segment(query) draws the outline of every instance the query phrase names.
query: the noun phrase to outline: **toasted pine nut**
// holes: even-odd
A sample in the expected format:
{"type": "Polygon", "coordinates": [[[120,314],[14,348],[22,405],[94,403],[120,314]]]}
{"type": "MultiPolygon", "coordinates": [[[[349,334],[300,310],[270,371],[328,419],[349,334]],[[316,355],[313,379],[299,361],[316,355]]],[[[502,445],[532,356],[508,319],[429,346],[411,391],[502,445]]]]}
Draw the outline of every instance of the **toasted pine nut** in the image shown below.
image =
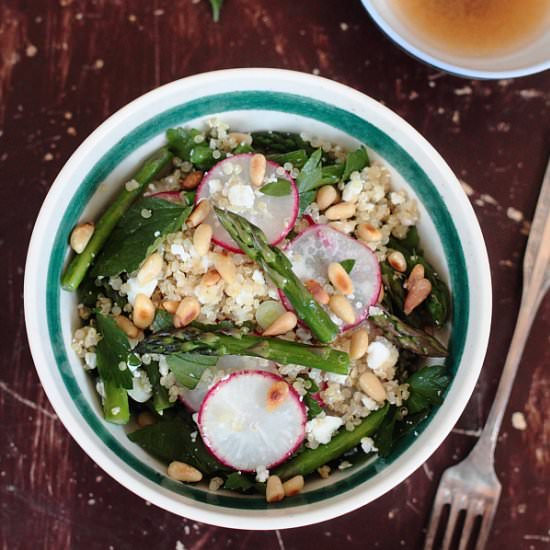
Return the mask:
{"type": "Polygon", "coordinates": [[[185,177],[181,183],[182,187],[187,190],[192,190],[196,188],[200,183],[203,177],[203,173],[199,171],[194,171],[185,176],[185,177]]]}
{"type": "Polygon", "coordinates": [[[287,497],[293,496],[297,494],[303,489],[304,485],[304,479],[302,475],[298,475],[291,478],[283,483],[283,487],[286,498],[287,497]]]}
{"type": "Polygon", "coordinates": [[[353,283],[349,275],[340,263],[336,262],[329,263],[328,272],[328,277],[333,286],[339,291],[343,294],[348,295],[353,293],[353,283]]]}
{"type": "Polygon", "coordinates": [[[359,376],[359,387],[365,394],[373,399],[378,402],[383,402],[387,397],[386,392],[382,383],[378,378],[373,372],[368,371],[359,376]]]}
{"type": "Polygon", "coordinates": [[[211,242],[212,238],[213,230],[211,225],[207,223],[201,223],[195,230],[193,237],[193,244],[197,252],[201,257],[207,254],[210,247],[211,242]]]}
{"type": "Polygon", "coordinates": [[[324,305],[328,304],[330,297],[328,293],[324,289],[319,282],[312,279],[305,281],[304,285],[308,291],[312,294],[313,297],[319,304],[324,305]]]}
{"type": "Polygon", "coordinates": [[[330,185],[326,185],[321,187],[317,193],[316,198],[316,202],[320,211],[324,210],[339,200],[339,194],[337,190],[334,186],[330,185]]]}
{"type": "Polygon", "coordinates": [[[167,300],[162,302],[162,306],[168,313],[175,314],[180,302],[175,300],[167,300]]]}
{"type": "Polygon", "coordinates": [[[235,281],[236,277],[236,267],[231,257],[225,254],[216,254],[214,261],[214,265],[216,269],[222,278],[227,284],[231,284],[235,281]]]}
{"type": "Polygon", "coordinates": [[[382,234],[380,230],[375,227],[371,224],[367,223],[362,223],[357,226],[356,231],[359,238],[365,242],[369,242],[380,241],[382,238],[382,234]]]}
{"type": "Polygon", "coordinates": [[[275,336],[285,334],[296,327],[297,323],[297,316],[292,312],[287,311],[279,317],[263,332],[263,336],[275,336]]]}
{"type": "Polygon", "coordinates": [[[139,331],[137,327],[126,317],[122,315],[118,315],[114,318],[117,325],[128,337],[134,339],[138,337],[139,331]]]}
{"type": "Polygon", "coordinates": [[[270,387],[268,391],[266,409],[272,411],[279,407],[285,400],[287,398],[289,391],[289,385],[285,381],[281,380],[273,383],[270,387]]]}
{"type": "Polygon", "coordinates": [[[204,221],[208,215],[210,211],[210,206],[207,200],[203,198],[199,203],[193,211],[189,216],[187,220],[187,225],[190,227],[196,227],[204,221]]]}
{"type": "Polygon", "coordinates": [[[204,274],[201,280],[201,284],[207,287],[213,286],[215,284],[219,281],[221,277],[219,273],[215,270],[209,270],[208,272],[204,274]]]}
{"type": "Polygon", "coordinates": [[[356,205],[353,203],[349,203],[341,202],[334,205],[327,209],[325,213],[326,217],[330,220],[341,220],[350,218],[355,215],[356,209],[356,205]]]}
{"type": "Polygon", "coordinates": [[[193,321],[199,316],[201,308],[198,299],[192,296],[187,296],[181,301],[175,313],[173,322],[176,328],[180,328],[187,325],[193,321]]]}
{"type": "Polygon", "coordinates": [[[416,280],[409,289],[405,298],[403,312],[408,315],[429,296],[432,290],[432,284],[427,278],[421,278],[423,279],[416,280]]]}
{"type": "Polygon", "coordinates": [[[394,250],[387,256],[387,260],[390,266],[397,271],[402,273],[406,271],[407,267],[407,263],[405,258],[403,254],[399,251],[394,250]]]}
{"type": "Polygon", "coordinates": [[[354,229],[355,223],[352,221],[333,221],[328,223],[329,226],[341,232],[346,234],[350,234],[354,229]]]}
{"type": "Polygon", "coordinates": [[[268,478],[267,482],[266,491],[266,501],[269,503],[281,501],[285,495],[282,483],[280,477],[273,475],[268,478]]]}
{"type": "Polygon", "coordinates": [[[350,324],[354,323],[356,319],[355,312],[351,304],[348,299],[344,295],[337,294],[330,297],[329,306],[332,312],[345,322],[345,323],[350,324]]]}
{"type": "Polygon", "coordinates": [[[249,173],[250,179],[253,185],[257,187],[261,186],[263,182],[265,176],[267,164],[266,157],[262,154],[254,154],[250,160],[249,169],[249,173]]]}
{"type": "Polygon", "coordinates": [[[70,245],[73,250],[78,254],[82,253],[86,247],[94,232],[95,228],[94,223],[83,223],[76,226],[73,230],[70,236],[70,245]]]}
{"type": "Polygon", "coordinates": [[[251,145],[253,140],[252,141],[252,136],[249,134],[237,132],[231,132],[228,134],[228,138],[234,140],[237,145],[245,144],[246,145],[251,145]]]}
{"type": "Polygon", "coordinates": [[[167,471],[168,476],[172,479],[177,481],[188,482],[197,482],[201,480],[203,476],[201,472],[192,466],[182,462],[174,461],[169,464],[167,471]]]}
{"type": "Polygon", "coordinates": [[[150,282],[155,279],[161,274],[163,266],[163,260],[161,255],[157,252],[155,252],[148,257],[143,263],[137,274],[137,279],[138,283],[142,286],[150,282]]]}
{"type": "Polygon", "coordinates": [[[135,326],[141,329],[144,329],[149,327],[153,321],[155,316],[155,307],[151,299],[146,294],[138,293],[135,299],[133,313],[133,322],[135,326]]]}
{"type": "Polygon", "coordinates": [[[360,359],[366,354],[369,342],[369,338],[368,333],[366,329],[362,328],[353,333],[351,337],[350,348],[349,354],[351,359],[356,360],[360,359]]]}
{"type": "Polygon", "coordinates": [[[423,264],[415,264],[412,269],[407,280],[403,286],[406,288],[411,288],[415,281],[422,279],[425,275],[425,270],[423,264]]]}
{"type": "Polygon", "coordinates": [[[154,415],[149,411],[143,411],[138,415],[137,419],[137,423],[140,427],[144,427],[155,424],[156,423],[156,419],[154,415]]]}

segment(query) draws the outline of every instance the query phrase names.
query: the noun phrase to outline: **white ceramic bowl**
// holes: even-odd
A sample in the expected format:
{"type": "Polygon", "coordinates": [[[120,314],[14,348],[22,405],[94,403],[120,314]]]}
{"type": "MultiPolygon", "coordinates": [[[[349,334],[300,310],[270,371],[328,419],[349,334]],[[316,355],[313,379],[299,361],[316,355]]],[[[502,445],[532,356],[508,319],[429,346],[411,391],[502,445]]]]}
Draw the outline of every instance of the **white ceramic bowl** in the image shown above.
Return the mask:
{"type": "Polygon", "coordinates": [[[547,21],[541,32],[534,35],[533,40],[520,47],[516,51],[481,56],[467,55],[453,55],[448,52],[427,43],[420,34],[415,31],[415,27],[407,25],[397,13],[391,2],[384,0],[362,0],[365,7],[375,22],[395,43],[414,56],[427,63],[450,73],[470,78],[489,79],[502,79],[519,77],[543,71],[550,68],[550,33],[547,29],[550,25],[550,8],[547,14],[547,21]]]}
{"type": "Polygon", "coordinates": [[[307,74],[271,69],[238,69],[198,75],[168,84],[135,100],[108,119],[88,137],[68,161],[54,183],[42,207],[32,235],[25,274],[25,312],[29,342],[41,382],[61,421],[87,454],[109,474],[134,493],[167,510],[206,523],[245,529],[271,529],[300,526],[329,519],[364,505],[396,486],[427,460],[445,438],[461,414],[473,390],[486,352],[491,314],[491,284],[486,250],[476,217],[454,174],[428,142],[397,115],[372,99],[346,86],[307,74]],[[337,472],[327,480],[312,480],[301,495],[268,507],[262,498],[233,495],[223,491],[209,492],[207,486],[190,486],[173,482],[165,476],[165,467],[128,440],[124,428],[104,422],[95,389],[71,347],[71,333],[78,324],[75,295],[61,290],[59,278],[68,254],[66,243],[76,221],[95,217],[105,206],[139,162],[162,143],[164,130],[174,125],[199,123],[216,114],[238,129],[278,129],[306,131],[352,147],[361,142],[368,144],[374,157],[383,159],[391,168],[396,188],[404,187],[419,199],[421,218],[419,229],[425,249],[445,279],[449,280],[454,296],[450,368],[456,374],[442,406],[419,428],[420,436],[403,440],[391,457],[337,472]]]}

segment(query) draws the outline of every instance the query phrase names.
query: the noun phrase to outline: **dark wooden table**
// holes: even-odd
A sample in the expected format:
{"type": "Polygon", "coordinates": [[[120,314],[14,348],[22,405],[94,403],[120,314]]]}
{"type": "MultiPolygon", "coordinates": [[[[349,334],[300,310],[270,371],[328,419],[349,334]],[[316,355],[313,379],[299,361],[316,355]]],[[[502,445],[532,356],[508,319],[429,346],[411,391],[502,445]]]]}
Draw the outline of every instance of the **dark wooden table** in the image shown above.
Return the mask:
{"type": "MultiPolygon", "coordinates": [[[[488,411],[511,336],[520,296],[521,259],[549,151],[550,77],[549,73],[512,81],[478,82],[451,77],[413,60],[387,40],[373,24],[357,0],[227,0],[220,24],[211,23],[207,0],[0,0],[0,252],[1,262],[0,483],[2,549],[205,549],[230,548],[271,550],[352,548],[420,549],[431,503],[442,470],[464,457],[474,443],[488,411]],[[22,287],[26,249],[35,217],[55,175],[84,137],[113,112],[144,92],[174,79],[213,69],[247,66],[282,67],[320,74],[359,89],[393,108],[433,143],[464,182],[481,223],[489,249],[494,287],[494,316],[489,354],[474,396],[452,434],[424,466],[393,491],[355,513],[315,526],[278,532],[233,531],[191,522],[153,507],[120,486],[97,467],[71,439],[49,405],[39,383],[27,345],[23,318],[22,287]]],[[[504,486],[489,549],[549,549],[550,409],[550,300],[542,305],[519,372],[497,449],[497,472],[504,486]],[[525,415],[527,429],[513,428],[510,417],[517,410],[525,415]]]]}

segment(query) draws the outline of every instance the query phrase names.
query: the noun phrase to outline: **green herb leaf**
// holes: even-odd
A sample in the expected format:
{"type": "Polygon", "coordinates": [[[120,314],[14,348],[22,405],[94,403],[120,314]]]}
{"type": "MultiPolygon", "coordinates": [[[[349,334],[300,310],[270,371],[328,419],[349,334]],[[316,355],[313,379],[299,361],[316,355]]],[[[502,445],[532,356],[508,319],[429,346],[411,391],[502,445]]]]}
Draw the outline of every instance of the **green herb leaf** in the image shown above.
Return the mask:
{"type": "Polygon", "coordinates": [[[365,167],[370,165],[370,162],[366,148],[362,145],[360,148],[352,152],[347,155],[344,170],[342,176],[342,181],[347,181],[351,175],[352,172],[356,171],[360,171],[365,167]]]}
{"type": "Polygon", "coordinates": [[[139,200],[131,206],[118,223],[110,237],[105,247],[98,257],[91,271],[92,277],[104,277],[117,275],[123,272],[130,273],[138,269],[141,263],[158,248],[164,236],[179,230],[192,210],[192,206],[179,205],[159,198],[147,197],[139,200]],[[142,213],[146,213],[147,217],[143,217],[142,213]]]}
{"type": "Polygon", "coordinates": [[[349,274],[352,270],[356,262],[356,260],[352,259],[347,259],[340,262],[340,263],[347,273],[349,274]]]}
{"type": "Polygon", "coordinates": [[[250,479],[250,477],[240,472],[233,472],[228,475],[225,481],[223,488],[225,489],[245,493],[249,493],[254,491],[256,487],[255,482],[250,479]]]}
{"type": "Polygon", "coordinates": [[[211,7],[212,11],[212,17],[214,22],[218,22],[220,18],[220,14],[223,3],[223,0],[210,0],[211,7]]]}
{"type": "Polygon", "coordinates": [[[154,320],[150,327],[150,329],[153,333],[170,330],[173,326],[173,315],[165,310],[158,309],[155,314],[154,320]]]}
{"type": "Polygon", "coordinates": [[[302,168],[307,161],[308,155],[304,149],[299,149],[299,150],[282,153],[267,155],[267,159],[272,161],[282,166],[287,162],[292,164],[294,168],[302,168]]]}
{"type": "Polygon", "coordinates": [[[159,412],[164,410],[173,406],[173,403],[170,402],[168,392],[166,388],[160,384],[160,375],[158,362],[152,362],[147,365],[145,364],[142,365],[147,375],[153,390],[153,394],[152,403],[155,411],[159,412]]]}
{"type": "Polygon", "coordinates": [[[344,170],[344,163],[338,163],[322,167],[322,172],[321,179],[319,183],[319,187],[326,185],[333,185],[341,181],[344,170]]]}
{"type": "Polygon", "coordinates": [[[322,169],[321,164],[322,150],[318,148],[310,157],[300,172],[296,180],[298,190],[300,194],[313,190],[320,186],[320,182],[322,177],[322,169]]]}
{"type": "Polygon", "coordinates": [[[193,466],[206,475],[211,475],[218,472],[229,470],[212,456],[203,443],[198,433],[192,439],[191,434],[199,431],[197,427],[189,417],[178,414],[175,418],[165,419],[160,419],[156,424],[145,427],[128,434],[129,439],[140,446],[147,452],[168,463],[176,460],[181,461],[193,466]]]}
{"type": "Polygon", "coordinates": [[[425,366],[409,377],[406,381],[409,386],[410,395],[406,403],[407,408],[411,414],[416,413],[442,403],[445,390],[449,384],[451,379],[447,372],[447,367],[443,365],[425,366]]]}
{"type": "Polygon", "coordinates": [[[389,455],[395,443],[394,434],[395,427],[398,420],[399,410],[393,404],[373,438],[375,445],[378,450],[379,456],[384,458],[389,455]]]}
{"type": "Polygon", "coordinates": [[[291,191],[291,186],[290,182],[286,179],[282,178],[278,178],[276,181],[268,183],[262,186],[259,191],[266,195],[279,197],[289,195],[291,191]]]}
{"type": "Polygon", "coordinates": [[[317,400],[309,392],[304,395],[303,399],[305,404],[307,408],[307,412],[308,420],[314,418],[320,414],[323,410],[317,400]]]}
{"type": "Polygon", "coordinates": [[[170,151],[181,159],[190,162],[200,170],[207,170],[225,157],[225,155],[220,156],[217,160],[213,156],[213,151],[204,141],[196,142],[195,137],[204,135],[197,129],[177,128],[170,128],[166,133],[168,144],[170,151]]]}
{"type": "Polygon", "coordinates": [[[103,336],[99,342],[96,349],[96,356],[98,373],[104,382],[113,382],[116,386],[127,389],[132,389],[132,374],[126,366],[127,357],[130,351],[130,346],[127,336],[117,325],[113,318],[98,313],[96,319],[98,332],[103,336]],[[122,362],[126,367],[122,371],[119,366],[122,362]]]}
{"type": "Polygon", "coordinates": [[[166,356],[167,364],[174,375],[178,383],[190,389],[195,388],[203,373],[206,368],[213,366],[217,363],[218,358],[214,356],[203,355],[196,353],[179,353],[166,356]]]}

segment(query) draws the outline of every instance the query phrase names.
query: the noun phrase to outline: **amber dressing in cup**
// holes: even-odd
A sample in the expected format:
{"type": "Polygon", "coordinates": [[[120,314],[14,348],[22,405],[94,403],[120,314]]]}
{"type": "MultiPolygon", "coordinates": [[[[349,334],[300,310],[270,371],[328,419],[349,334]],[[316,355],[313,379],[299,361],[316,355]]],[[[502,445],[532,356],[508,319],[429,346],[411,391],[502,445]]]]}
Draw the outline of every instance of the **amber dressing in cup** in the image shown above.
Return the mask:
{"type": "Polygon", "coordinates": [[[394,10],[403,24],[419,33],[426,42],[432,46],[456,55],[484,55],[510,52],[527,44],[545,32],[550,33],[550,0],[391,0],[394,10]]]}

